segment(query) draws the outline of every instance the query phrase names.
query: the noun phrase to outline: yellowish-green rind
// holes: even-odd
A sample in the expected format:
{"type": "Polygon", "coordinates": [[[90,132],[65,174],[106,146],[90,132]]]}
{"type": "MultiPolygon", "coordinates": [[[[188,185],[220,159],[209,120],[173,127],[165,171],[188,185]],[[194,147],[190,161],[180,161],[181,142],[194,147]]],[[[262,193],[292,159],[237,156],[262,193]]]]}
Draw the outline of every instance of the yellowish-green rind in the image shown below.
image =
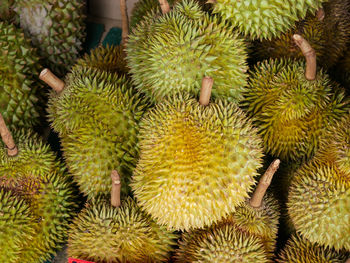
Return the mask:
{"type": "Polygon", "coordinates": [[[212,96],[227,99],[231,101],[241,101],[242,93],[247,82],[247,49],[245,41],[229,24],[224,22],[217,16],[210,16],[204,12],[196,2],[185,0],[176,4],[170,12],[164,15],[158,15],[151,13],[137,26],[129,36],[127,47],[127,59],[134,85],[152,99],[153,102],[158,102],[167,96],[171,96],[177,93],[182,92],[198,95],[201,87],[201,81],[204,76],[211,76],[214,80],[212,96]]]}
{"type": "Polygon", "coordinates": [[[133,199],[129,198],[122,200],[121,208],[113,208],[109,204],[102,202],[94,204],[89,204],[75,219],[69,231],[68,252],[69,257],[77,258],[97,262],[119,262],[123,263],[150,262],[165,262],[170,258],[170,254],[176,244],[177,235],[167,230],[164,226],[159,226],[144,212],[139,208],[133,199]]]}
{"type": "Polygon", "coordinates": [[[154,218],[159,224],[166,225],[171,229],[184,230],[208,226],[226,216],[230,213],[248,197],[248,192],[255,183],[254,177],[261,166],[262,151],[260,138],[243,112],[232,102],[218,100],[206,106],[200,106],[197,100],[191,98],[187,95],[173,97],[168,100],[158,104],[155,108],[149,111],[141,121],[139,138],[140,152],[140,158],[133,176],[132,188],[140,206],[154,218]]]}

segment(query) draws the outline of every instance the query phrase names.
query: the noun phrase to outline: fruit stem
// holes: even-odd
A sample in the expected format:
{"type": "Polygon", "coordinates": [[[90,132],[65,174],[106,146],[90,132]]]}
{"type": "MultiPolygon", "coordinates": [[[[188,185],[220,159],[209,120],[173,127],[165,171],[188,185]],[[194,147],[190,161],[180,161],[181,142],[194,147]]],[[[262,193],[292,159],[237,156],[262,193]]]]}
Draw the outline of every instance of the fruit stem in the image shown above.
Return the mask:
{"type": "Polygon", "coordinates": [[[122,40],[121,44],[125,47],[125,45],[126,45],[129,33],[129,25],[127,9],[126,0],[120,0],[120,9],[122,20],[122,40]]]}
{"type": "Polygon", "coordinates": [[[46,68],[42,70],[39,76],[39,78],[47,84],[58,93],[59,93],[64,89],[65,85],[65,83],[50,71],[50,70],[46,68]]]}
{"type": "Polygon", "coordinates": [[[3,141],[6,146],[7,150],[7,154],[12,157],[17,155],[18,153],[18,149],[8,128],[6,125],[6,124],[2,115],[1,113],[0,115],[0,131],[1,137],[3,141]]]}
{"type": "Polygon", "coordinates": [[[170,11],[170,7],[168,1],[166,0],[159,0],[159,1],[161,8],[163,14],[165,14],[169,12],[170,11]]]}
{"type": "Polygon", "coordinates": [[[111,175],[112,182],[111,199],[111,205],[114,207],[119,207],[121,203],[120,199],[121,187],[121,182],[120,177],[117,171],[116,170],[112,170],[111,175]]]}
{"type": "Polygon", "coordinates": [[[350,259],[349,257],[345,263],[350,263],[350,259]]]}
{"type": "Polygon", "coordinates": [[[206,76],[202,78],[202,86],[201,88],[199,101],[200,105],[206,106],[208,105],[210,100],[212,87],[213,85],[213,78],[206,76]]]}
{"type": "Polygon", "coordinates": [[[280,163],[280,159],[275,159],[270,165],[264,174],[261,178],[256,189],[253,194],[249,202],[250,204],[253,208],[257,208],[261,207],[263,198],[266,192],[266,191],[271,183],[273,176],[279,167],[280,163]]]}
{"type": "Polygon", "coordinates": [[[325,17],[325,13],[323,8],[322,7],[318,9],[316,13],[316,16],[319,21],[323,21],[323,20],[325,17]]]}
{"type": "Polygon", "coordinates": [[[317,66],[316,61],[316,55],[315,51],[310,45],[301,35],[295,34],[294,33],[293,38],[296,44],[301,50],[306,60],[306,65],[305,76],[307,80],[315,80],[316,76],[316,70],[317,66]]]}

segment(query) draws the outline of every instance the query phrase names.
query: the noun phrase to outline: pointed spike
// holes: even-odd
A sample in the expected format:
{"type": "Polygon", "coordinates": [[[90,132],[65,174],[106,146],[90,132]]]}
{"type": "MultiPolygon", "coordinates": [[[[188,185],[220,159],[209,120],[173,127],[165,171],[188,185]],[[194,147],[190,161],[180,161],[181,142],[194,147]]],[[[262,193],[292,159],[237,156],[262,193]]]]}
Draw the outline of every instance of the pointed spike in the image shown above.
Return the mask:
{"type": "Polygon", "coordinates": [[[315,80],[316,76],[316,70],[317,66],[316,61],[316,55],[315,51],[311,46],[301,35],[295,34],[294,33],[293,38],[293,39],[302,52],[306,60],[306,65],[305,76],[307,80],[315,80]]]}
{"type": "Polygon", "coordinates": [[[50,70],[46,68],[42,70],[39,76],[39,78],[47,84],[58,93],[59,93],[64,89],[65,85],[65,83],[50,71],[50,70]]]}
{"type": "Polygon", "coordinates": [[[12,157],[17,155],[18,154],[18,150],[16,145],[15,144],[12,136],[3,118],[2,114],[0,114],[0,131],[1,137],[3,141],[7,148],[7,154],[12,157]]]}
{"type": "Polygon", "coordinates": [[[111,205],[115,207],[119,207],[121,203],[120,199],[121,187],[121,182],[120,177],[117,171],[116,170],[112,170],[111,175],[112,182],[111,199],[111,205]]]}
{"type": "Polygon", "coordinates": [[[211,95],[211,92],[213,84],[213,78],[206,76],[202,78],[202,86],[201,88],[199,101],[200,105],[207,106],[209,103],[211,95]]]}

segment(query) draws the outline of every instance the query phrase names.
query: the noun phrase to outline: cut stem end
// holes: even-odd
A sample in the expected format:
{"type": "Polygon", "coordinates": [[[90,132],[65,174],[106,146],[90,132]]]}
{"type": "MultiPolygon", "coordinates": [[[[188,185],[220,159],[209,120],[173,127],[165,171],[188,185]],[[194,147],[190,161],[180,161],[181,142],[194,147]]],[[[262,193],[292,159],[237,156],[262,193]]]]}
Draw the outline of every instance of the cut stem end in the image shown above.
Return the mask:
{"type": "Polygon", "coordinates": [[[293,39],[302,52],[306,60],[306,65],[305,76],[307,80],[312,81],[310,80],[315,80],[316,76],[317,63],[316,62],[316,55],[315,51],[311,46],[301,35],[295,34],[294,33],[293,38],[293,39]]]}
{"type": "Polygon", "coordinates": [[[112,184],[111,197],[111,205],[114,207],[120,207],[121,203],[120,199],[121,189],[121,182],[120,177],[117,171],[115,170],[114,169],[111,173],[112,184]]]}
{"type": "Polygon", "coordinates": [[[0,131],[1,137],[3,141],[7,148],[7,154],[12,157],[17,155],[18,153],[18,149],[14,142],[13,138],[3,118],[2,114],[0,114],[0,131]]]}
{"type": "Polygon", "coordinates": [[[39,78],[47,84],[58,93],[59,93],[64,89],[65,85],[66,84],[49,70],[50,69],[44,68],[46,69],[42,70],[39,76],[39,78]]]}
{"type": "Polygon", "coordinates": [[[202,78],[202,86],[201,88],[199,101],[200,105],[206,106],[209,104],[210,100],[213,83],[214,82],[213,78],[206,76],[202,78]]]}
{"type": "Polygon", "coordinates": [[[159,3],[163,14],[165,14],[169,12],[170,11],[170,7],[168,1],[166,0],[159,0],[159,3]]]}

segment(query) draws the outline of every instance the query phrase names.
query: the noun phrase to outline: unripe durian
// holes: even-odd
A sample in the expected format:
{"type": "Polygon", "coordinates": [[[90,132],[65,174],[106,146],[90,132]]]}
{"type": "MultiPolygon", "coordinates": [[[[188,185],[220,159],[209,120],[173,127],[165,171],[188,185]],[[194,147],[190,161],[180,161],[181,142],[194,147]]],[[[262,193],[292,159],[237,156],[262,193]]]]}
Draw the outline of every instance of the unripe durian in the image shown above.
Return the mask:
{"type": "Polygon", "coordinates": [[[73,65],[80,54],[85,37],[85,0],[16,0],[15,5],[15,9],[19,16],[20,26],[24,29],[26,36],[30,37],[34,46],[38,48],[39,53],[44,59],[45,66],[50,65],[56,74],[63,75],[73,65]]]}
{"type": "Polygon", "coordinates": [[[314,244],[305,239],[298,235],[293,235],[291,239],[289,239],[284,249],[280,252],[278,257],[277,262],[282,263],[335,263],[343,263],[347,262],[348,253],[344,252],[337,252],[328,248],[314,244]]]}
{"type": "Polygon", "coordinates": [[[319,146],[320,139],[325,135],[325,131],[341,118],[348,108],[348,104],[344,98],[343,90],[337,89],[333,90],[332,83],[323,71],[318,71],[316,76],[316,57],[314,51],[300,35],[294,35],[294,39],[306,55],[306,71],[304,62],[285,59],[268,60],[257,64],[251,76],[249,84],[250,88],[245,94],[245,104],[247,112],[252,117],[256,124],[263,139],[265,150],[271,154],[285,160],[295,160],[311,158],[319,146]]]}
{"type": "Polygon", "coordinates": [[[246,84],[247,58],[246,44],[243,39],[229,24],[222,21],[216,16],[210,16],[204,12],[196,2],[184,0],[176,4],[171,11],[161,16],[150,14],[130,35],[127,46],[127,59],[134,84],[154,101],[159,101],[167,95],[171,96],[179,92],[187,92],[198,96],[203,76],[210,76],[214,78],[216,83],[213,87],[213,96],[235,101],[242,99],[242,92],[246,84]]]}

